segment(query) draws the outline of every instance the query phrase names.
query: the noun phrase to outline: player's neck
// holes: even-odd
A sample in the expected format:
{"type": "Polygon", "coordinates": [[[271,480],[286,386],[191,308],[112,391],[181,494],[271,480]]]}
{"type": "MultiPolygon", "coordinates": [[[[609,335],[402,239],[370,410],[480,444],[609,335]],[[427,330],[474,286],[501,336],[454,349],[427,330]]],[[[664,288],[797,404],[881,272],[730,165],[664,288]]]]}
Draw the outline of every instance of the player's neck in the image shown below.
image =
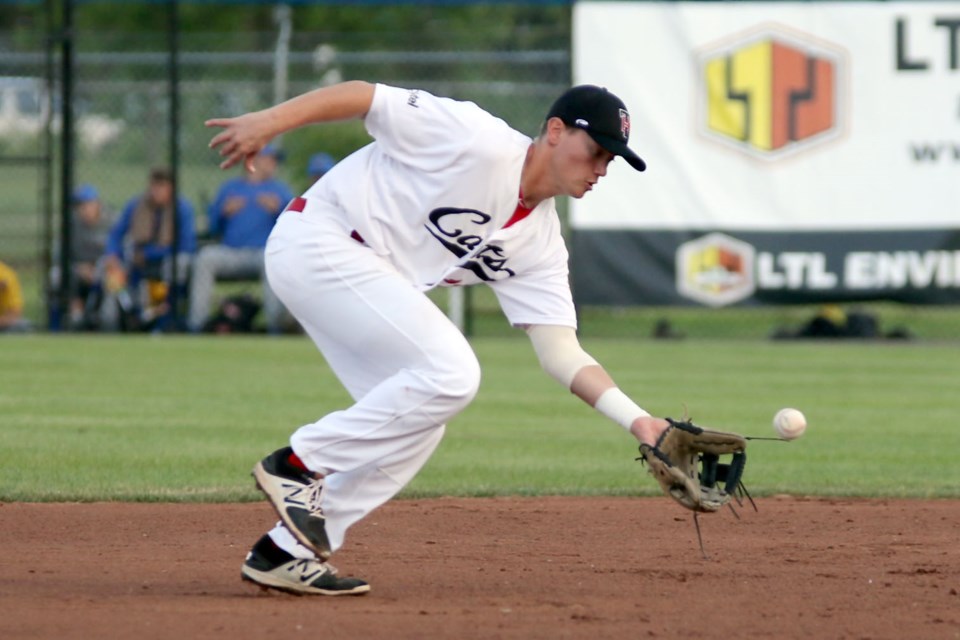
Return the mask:
{"type": "Polygon", "coordinates": [[[528,148],[521,173],[520,190],[522,196],[521,205],[530,209],[535,208],[540,202],[556,195],[547,188],[546,171],[546,166],[544,162],[544,155],[539,137],[528,148]]]}

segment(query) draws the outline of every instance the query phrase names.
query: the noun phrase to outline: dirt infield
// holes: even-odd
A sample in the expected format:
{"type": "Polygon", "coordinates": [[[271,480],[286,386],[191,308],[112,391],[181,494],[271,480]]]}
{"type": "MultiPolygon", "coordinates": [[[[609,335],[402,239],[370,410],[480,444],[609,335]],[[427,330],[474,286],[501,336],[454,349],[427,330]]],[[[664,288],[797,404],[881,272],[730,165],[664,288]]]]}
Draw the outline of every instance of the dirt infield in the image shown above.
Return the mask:
{"type": "Polygon", "coordinates": [[[199,638],[391,638],[725,638],[960,638],[960,501],[835,500],[777,497],[758,499],[759,513],[742,509],[739,521],[728,511],[700,518],[709,559],[700,557],[692,518],[667,499],[592,498],[396,500],[353,528],[347,545],[333,559],[343,573],[368,578],[373,591],[364,597],[298,597],[260,590],[239,580],[239,566],[249,545],[274,521],[267,505],[120,504],[0,504],[0,639],[199,638]]]}

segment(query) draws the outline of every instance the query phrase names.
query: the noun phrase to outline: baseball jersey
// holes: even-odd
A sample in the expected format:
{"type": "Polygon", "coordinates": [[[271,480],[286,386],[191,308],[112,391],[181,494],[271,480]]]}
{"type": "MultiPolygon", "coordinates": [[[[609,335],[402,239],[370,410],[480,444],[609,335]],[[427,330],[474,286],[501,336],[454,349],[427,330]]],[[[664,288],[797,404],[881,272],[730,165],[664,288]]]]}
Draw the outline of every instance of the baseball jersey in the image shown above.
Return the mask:
{"type": "Polygon", "coordinates": [[[333,205],[359,237],[422,291],[438,286],[460,286],[484,283],[492,287],[511,324],[552,324],[576,327],[576,317],[569,285],[568,256],[553,198],[543,201],[523,219],[513,217],[518,209],[521,172],[531,139],[472,103],[437,97],[421,90],[408,90],[378,84],[364,125],[375,141],[343,159],[305,193],[308,216],[314,199],[333,205]]]}
{"type": "Polygon", "coordinates": [[[215,235],[221,235],[223,246],[238,248],[263,248],[274,225],[278,213],[292,198],[292,194],[287,186],[277,178],[271,178],[262,182],[253,182],[241,177],[236,177],[225,182],[220,188],[213,202],[208,209],[209,231],[215,235]],[[223,215],[223,208],[228,200],[237,197],[243,198],[244,205],[230,217],[223,215]],[[275,196],[278,203],[277,210],[267,210],[259,203],[258,196],[269,195],[275,196]]]}

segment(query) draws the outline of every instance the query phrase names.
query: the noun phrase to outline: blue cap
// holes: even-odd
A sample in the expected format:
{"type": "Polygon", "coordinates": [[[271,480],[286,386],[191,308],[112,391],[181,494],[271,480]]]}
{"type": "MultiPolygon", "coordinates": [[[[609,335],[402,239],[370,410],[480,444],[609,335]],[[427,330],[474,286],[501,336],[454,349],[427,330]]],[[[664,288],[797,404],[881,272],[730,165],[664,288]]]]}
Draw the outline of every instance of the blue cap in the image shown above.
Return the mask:
{"type": "Polygon", "coordinates": [[[319,152],[310,157],[308,164],[308,173],[312,176],[322,176],[332,168],[336,163],[333,157],[328,154],[323,152],[319,152]]]}
{"type": "Polygon", "coordinates": [[[97,189],[91,184],[83,184],[76,188],[73,193],[73,202],[78,203],[82,203],[99,199],[99,194],[97,189]]]}
{"type": "Polygon", "coordinates": [[[275,158],[277,162],[281,162],[285,159],[285,154],[282,149],[274,145],[267,145],[260,151],[260,155],[270,156],[275,158]]]}

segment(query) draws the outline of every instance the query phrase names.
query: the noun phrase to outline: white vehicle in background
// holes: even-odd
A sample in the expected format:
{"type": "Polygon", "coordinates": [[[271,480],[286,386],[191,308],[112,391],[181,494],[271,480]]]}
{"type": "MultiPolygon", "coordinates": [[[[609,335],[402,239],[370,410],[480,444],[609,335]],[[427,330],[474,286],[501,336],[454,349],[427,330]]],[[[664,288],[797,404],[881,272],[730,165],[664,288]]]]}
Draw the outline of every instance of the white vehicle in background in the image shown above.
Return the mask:
{"type": "MultiPolygon", "coordinates": [[[[43,79],[35,77],[0,76],[0,139],[12,139],[36,136],[42,132],[46,123],[50,104],[46,83],[43,79]]],[[[77,138],[83,147],[95,152],[119,137],[125,128],[125,122],[99,114],[87,113],[77,115],[75,122],[77,138]]],[[[50,124],[54,133],[59,133],[62,128],[60,113],[54,113],[50,124]]]]}

